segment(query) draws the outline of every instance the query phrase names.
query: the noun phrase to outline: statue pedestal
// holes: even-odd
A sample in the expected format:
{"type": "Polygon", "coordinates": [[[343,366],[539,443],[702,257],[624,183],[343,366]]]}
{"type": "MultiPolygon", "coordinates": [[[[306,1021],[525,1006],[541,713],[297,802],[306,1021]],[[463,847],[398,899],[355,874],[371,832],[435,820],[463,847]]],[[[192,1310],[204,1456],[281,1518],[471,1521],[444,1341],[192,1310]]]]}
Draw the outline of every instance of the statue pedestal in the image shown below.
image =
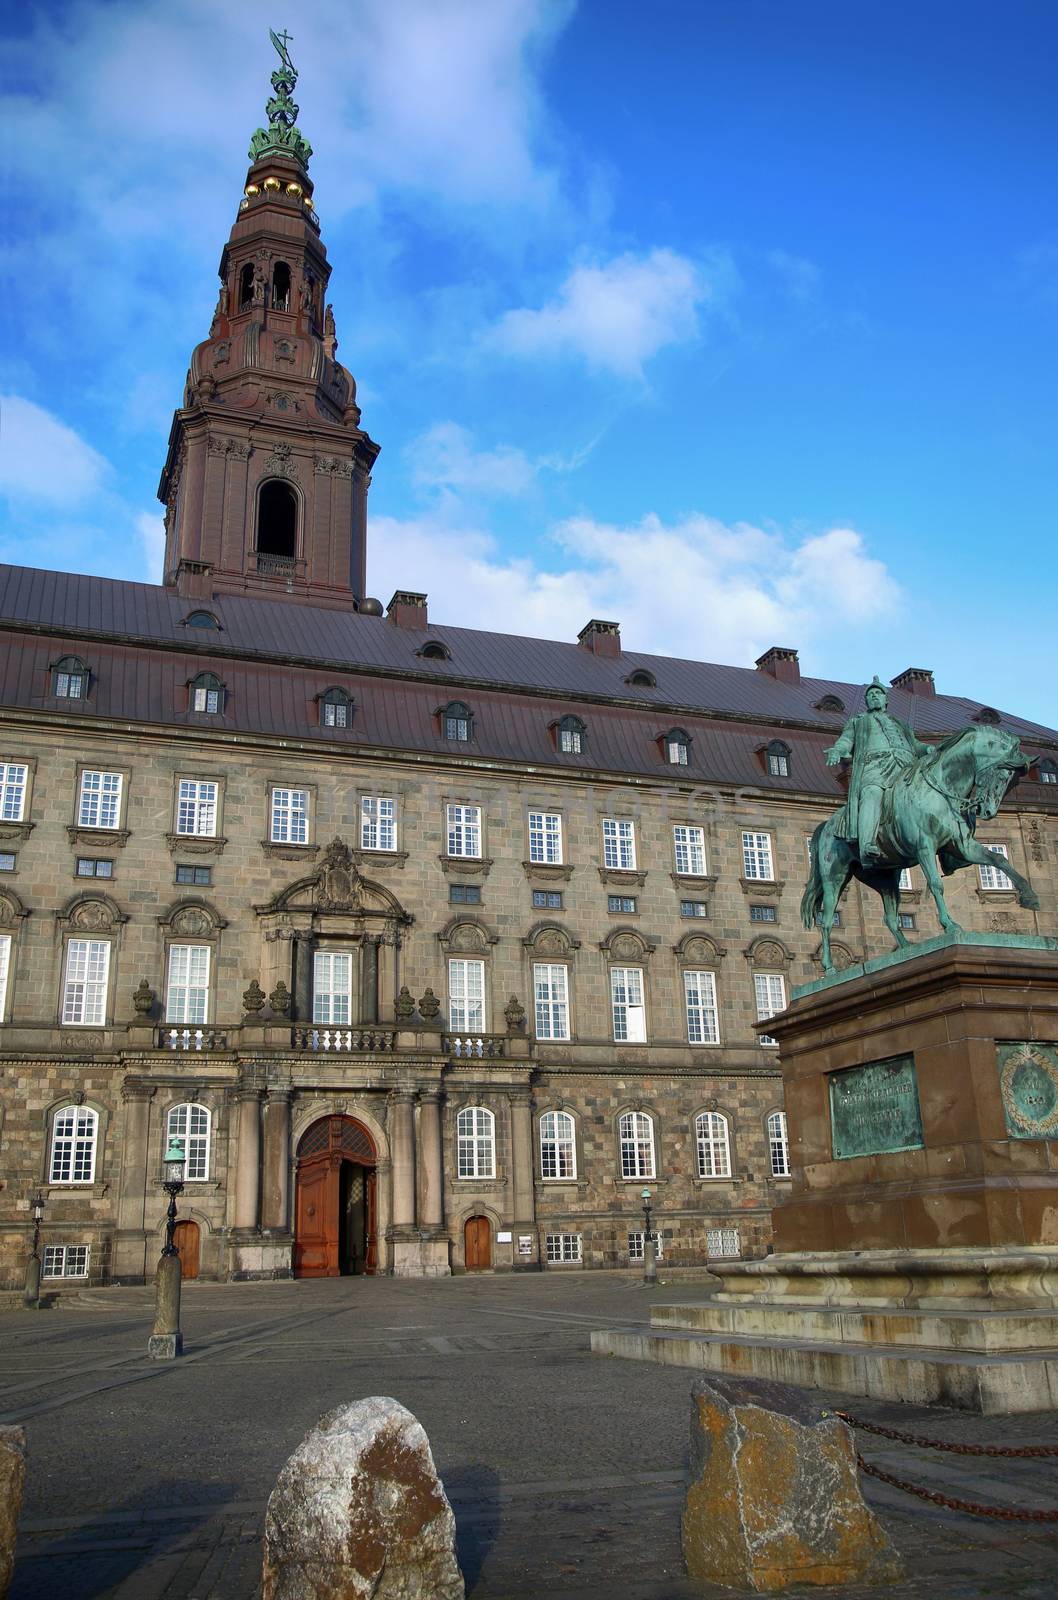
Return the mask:
{"type": "Polygon", "coordinates": [[[762,1261],[716,1265],[721,1290],[705,1304],[656,1307],[647,1333],[592,1337],[593,1350],[834,1389],[847,1393],[1005,1413],[1058,1407],[1058,941],[977,935],[937,940],[797,992],[788,1011],[765,1026],[780,1044],[790,1141],[791,1197],[772,1211],[777,1253],[762,1261]]]}

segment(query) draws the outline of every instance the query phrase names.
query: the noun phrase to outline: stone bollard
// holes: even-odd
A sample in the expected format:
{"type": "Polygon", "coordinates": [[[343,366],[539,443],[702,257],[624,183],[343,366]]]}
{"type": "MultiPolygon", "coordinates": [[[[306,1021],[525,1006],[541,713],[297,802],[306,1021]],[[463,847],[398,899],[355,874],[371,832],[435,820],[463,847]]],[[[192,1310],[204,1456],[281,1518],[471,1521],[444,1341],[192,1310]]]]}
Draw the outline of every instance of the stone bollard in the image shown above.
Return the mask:
{"type": "Polygon", "coordinates": [[[26,1447],[24,1430],[17,1426],[2,1426],[0,1430],[0,1600],[4,1600],[8,1593],[13,1573],[16,1540],[25,1479],[26,1447]]]}
{"type": "Polygon", "coordinates": [[[455,1519],[436,1471],[426,1433],[412,1414],[392,1398],[372,1397],[327,1413],[307,1435],[283,1467],[269,1499],[266,1516],[262,1600],[464,1600],[464,1585],[455,1554],[455,1519]]]}
{"type": "Polygon", "coordinates": [[[182,1352],[182,1335],[180,1325],[180,1313],[182,1270],[179,1254],[163,1254],[159,1260],[156,1279],[155,1318],[153,1329],[148,1342],[148,1354],[151,1359],[161,1360],[177,1358],[182,1352]]]}
{"type": "Polygon", "coordinates": [[[794,1585],[847,1585],[891,1582],[903,1576],[903,1566],[883,1529],[862,1499],[851,1429],[837,1418],[824,1415],[818,1399],[809,1392],[768,1381],[716,1376],[692,1386],[691,1477],[682,1522],[682,1546],[691,1579],[755,1593],[772,1593],[794,1585]]]}

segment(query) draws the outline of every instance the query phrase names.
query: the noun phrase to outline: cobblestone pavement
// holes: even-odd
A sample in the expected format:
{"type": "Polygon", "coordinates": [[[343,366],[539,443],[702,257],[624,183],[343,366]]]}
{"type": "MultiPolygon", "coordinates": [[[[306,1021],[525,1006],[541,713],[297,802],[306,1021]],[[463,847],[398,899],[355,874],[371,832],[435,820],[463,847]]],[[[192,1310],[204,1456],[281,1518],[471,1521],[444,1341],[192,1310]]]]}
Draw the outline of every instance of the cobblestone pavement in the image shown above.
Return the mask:
{"type": "MultiPolygon", "coordinates": [[[[29,1480],[11,1600],[243,1600],[258,1594],[264,1505],[279,1468],[322,1411],[368,1394],[393,1394],[423,1421],[456,1515],[469,1600],[682,1600],[731,1592],[693,1590],[683,1574],[679,1538],[692,1372],[589,1356],[590,1329],[641,1324],[651,1303],[700,1298],[702,1286],[644,1288],[625,1273],[552,1274],[509,1277],[475,1276],[429,1283],[378,1279],[184,1287],[185,1356],[173,1363],[151,1364],[145,1356],[152,1298],[146,1289],[92,1291],[54,1311],[0,1313],[0,1420],[25,1422],[30,1446],[29,1480]]],[[[1058,1596],[1058,1525],[990,1522],[935,1508],[868,1479],[865,1489],[907,1561],[908,1580],[886,1590],[891,1600],[1058,1596]]],[[[927,1454],[860,1436],[863,1454],[892,1472],[974,1501],[1038,1508],[1058,1506],[1055,1461],[994,1461],[927,1454]]],[[[1004,1443],[1058,1443],[1058,1413],[1001,1420],[858,1401],[847,1406],[870,1419],[943,1438],[1004,1443]]]]}

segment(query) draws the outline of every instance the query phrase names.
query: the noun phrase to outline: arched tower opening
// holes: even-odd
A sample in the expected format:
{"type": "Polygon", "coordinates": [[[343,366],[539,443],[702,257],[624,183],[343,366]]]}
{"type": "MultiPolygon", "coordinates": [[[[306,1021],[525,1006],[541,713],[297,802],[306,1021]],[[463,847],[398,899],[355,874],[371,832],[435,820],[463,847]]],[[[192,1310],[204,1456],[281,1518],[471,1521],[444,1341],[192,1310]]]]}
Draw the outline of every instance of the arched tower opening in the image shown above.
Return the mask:
{"type": "Polygon", "coordinates": [[[272,282],[272,308],[281,311],[289,311],[291,304],[291,273],[290,268],[284,261],[274,263],[272,282]]]}
{"type": "Polygon", "coordinates": [[[259,553],[295,560],[297,552],[298,512],[298,496],[290,485],[280,480],[269,480],[261,485],[258,498],[257,549],[259,553]]]}

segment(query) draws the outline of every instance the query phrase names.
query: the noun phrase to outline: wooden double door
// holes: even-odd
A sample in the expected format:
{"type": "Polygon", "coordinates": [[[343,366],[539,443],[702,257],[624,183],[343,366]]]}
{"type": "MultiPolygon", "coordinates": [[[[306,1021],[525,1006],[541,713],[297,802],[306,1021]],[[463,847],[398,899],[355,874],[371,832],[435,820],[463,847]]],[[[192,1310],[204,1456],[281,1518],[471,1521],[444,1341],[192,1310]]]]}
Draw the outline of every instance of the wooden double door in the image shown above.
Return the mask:
{"type": "Polygon", "coordinates": [[[333,1116],[314,1124],[300,1140],[296,1173],[294,1271],[296,1277],[324,1277],[375,1273],[377,1265],[377,1207],[375,1146],[367,1130],[353,1118],[333,1116]]]}

